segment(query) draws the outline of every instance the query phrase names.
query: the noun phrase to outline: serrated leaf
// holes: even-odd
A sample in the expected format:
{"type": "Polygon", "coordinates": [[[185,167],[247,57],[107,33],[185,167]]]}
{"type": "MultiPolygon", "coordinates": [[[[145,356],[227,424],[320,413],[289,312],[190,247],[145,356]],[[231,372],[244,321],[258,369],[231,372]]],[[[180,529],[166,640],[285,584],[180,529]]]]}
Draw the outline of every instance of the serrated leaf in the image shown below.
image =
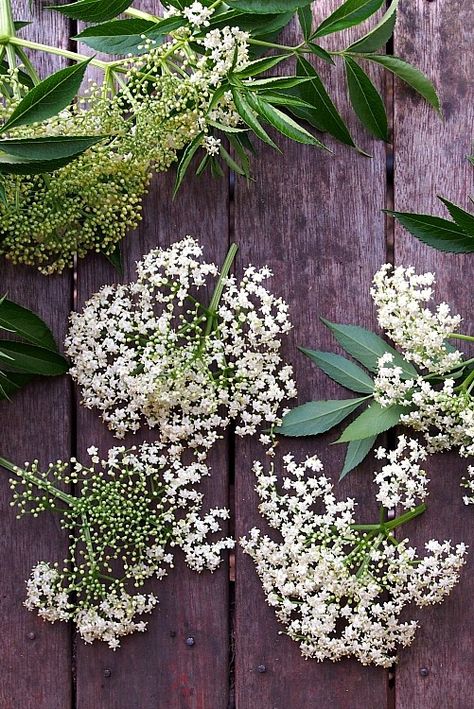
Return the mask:
{"type": "Polygon", "coordinates": [[[111,21],[87,28],[73,38],[85,44],[96,51],[107,54],[122,55],[142,53],[148,51],[146,47],[138,48],[144,44],[143,36],[150,40],[157,42],[164,39],[169,33],[185,24],[185,19],[181,17],[171,17],[159,22],[135,18],[111,21]]]}
{"type": "Polygon", "coordinates": [[[414,236],[427,245],[441,251],[455,253],[469,253],[474,252],[474,238],[466,234],[458,225],[451,221],[440,217],[429,215],[399,212],[386,210],[393,216],[414,236]]]}
{"type": "Polygon", "coordinates": [[[306,6],[302,7],[298,9],[298,17],[304,39],[308,40],[311,34],[312,29],[313,17],[311,3],[306,6]]]}
{"type": "Polygon", "coordinates": [[[472,214],[459,207],[459,206],[440,196],[438,197],[448,210],[452,218],[456,223],[466,234],[474,239],[474,214],[472,214]]]}
{"type": "Polygon", "coordinates": [[[285,136],[296,142],[316,146],[331,151],[307,131],[296,123],[293,119],[288,116],[281,111],[259,97],[252,95],[253,106],[264,119],[281,133],[285,136]]]}
{"type": "Polygon", "coordinates": [[[79,0],[76,2],[65,5],[47,6],[49,8],[57,11],[69,18],[89,22],[97,23],[111,20],[127,9],[132,4],[133,0],[79,0]]]}
{"type": "Polygon", "coordinates": [[[388,142],[388,123],[385,108],[382,97],[370,79],[357,63],[347,56],[344,59],[349,95],[353,109],[361,122],[367,129],[371,133],[376,137],[388,142]]]}
{"type": "Polygon", "coordinates": [[[371,394],[373,392],[374,386],[373,382],[366,372],[353,362],[340,355],[328,352],[316,351],[304,348],[299,348],[301,352],[314,362],[325,374],[338,383],[354,392],[371,394]]]}
{"type": "Polygon", "coordinates": [[[4,328],[22,337],[29,342],[53,351],[57,351],[57,347],[52,332],[39,316],[38,316],[30,310],[19,305],[5,298],[0,301],[0,328],[4,328]]]}
{"type": "Polygon", "coordinates": [[[321,317],[322,322],[329,328],[345,351],[362,364],[370,371],[376,373],[378,369],[378,361],[381,356],[387,352],[392,354],[394,366],[402,368],[402,377],[406,379],[416,378],[417,372],[411,363],[405,360],[398,352],[375,333],[359,326],[333,323],[321,317]]]}
{"type": "Polygon", "coordinates": [[[84,61],[56,72],[40,82],[30,90],[18,105],[0,131],[5,132],[15,127],[43,121],[55,115],[69,105],[77,93],[79,89],[90,59],[84,61]]]}
{"type": "MultiPolygon", "coordinates": [[[[328,94],[317,72],[314,68],[306,59],[299,57],[297,63],[297,71],[310,79],[307,83],[296,88],[292,93],[298,96],[307,103],[312,105],[314,110],[314,115],[309,115],[307,110],[301,112],[301,118],[308,120],[317,128],[327,132],[345,144],[355,147],[355,144],[349,132],[347,127],[337,109],[328,94]]],[[[298,115],[298,110],[294,112],[298,115]]]]}
{"type": "Polygon", "coordinates": [[[9,361],[7,365],[2,366],[9,371],[46,376],[55,376],[64,374],[69,370],[69,365],[65,359],[58,353],[42,347],[13,341],[0,341],[0,352],[12,357],[12,361],[9,361]]]}
{"type": "Polygon", "coordinates": [[[385,68],[393,73],[414,89],[434,108],[441,113],[441,106],[434,86],[430,80],[419,70],[408,63],[394,56],[368,54],[363,56],[369,60],[381,65],[385,68]]]}
{"type": "Polygon", "coordinates": [[[182,183],[188,168],[196,152],[201,146],[204,133],[199,133],[194,139],[185,149],[178,165],[175,183],[173,193],[173,198],[175,197],[182,183]]]}
{"type": "Polygon", "coordinates": [[[260,139],[276,149],[278,149],[276,145],[263,128],[258,120],[258,117],[247,100],[245,96],[234,88],[232,91],[234,101],[237,111],[242,119],[253,131],[260,139]]]}
{"type": "Polygon", "coordinates": [[[311,37],[318,37],[343,30],[343,29],[357,25],[361,23],[377,12],[383,4],[385,0],[348,0],[321,23],[311,37]]]}
{"type": "Polygon", "coordinates": [[[370,437],[375,436],[392,428],[398,424],[402,415],[409,412],[411,408],[397,405],[384,408],[378,402],[374,402],[366,409],[345,429],[336,443],[342,443],[364,439],[370,437]]]}
{"type": "Polygon", "coordinates": [[[367,397],[345,400],[334,400],[311,402],[305,404],[297,407],[284,416],[282,423],[275,431],[281,435],[292,437],[315,435],[325,432],[334,427],[348,416],[369,398],[367,397]]]}
{"type": "Polygon", "coordinates": [[[293,12],[300,8],[311,4],[314,0],[226,0],[228,5],[233,8],[243,10],[247,12],[259,14],[267,14],[293,12]]]}
{"type": "Polygon", "coordinates": [[[340,481],[350,472],[358,466],[366,457],[376,442],[377,436],[371,436],[371,437],[349,442],[347,449],[343,468],[340,475],[339,480],[340,481]]]}
{"type": "Polygon", "coordinates": [[[396,21],[396,14],[399,0],[393,0],[390,6],[379,22],[375,26],[374,28],[358,40],[350,45],[346,51],[359,52],[373,52],[384,46],[388,41],[392,37],[396,21]]]}
{"type": "Polygon", "coordinates": [[[0,150],[10,155],[30,161],[35,161],[54,160],[72,157],[82,153],[93,145],[103,140],[104,136],[44,136],[35,138],[11,138],[0,140],[0,150]]]}

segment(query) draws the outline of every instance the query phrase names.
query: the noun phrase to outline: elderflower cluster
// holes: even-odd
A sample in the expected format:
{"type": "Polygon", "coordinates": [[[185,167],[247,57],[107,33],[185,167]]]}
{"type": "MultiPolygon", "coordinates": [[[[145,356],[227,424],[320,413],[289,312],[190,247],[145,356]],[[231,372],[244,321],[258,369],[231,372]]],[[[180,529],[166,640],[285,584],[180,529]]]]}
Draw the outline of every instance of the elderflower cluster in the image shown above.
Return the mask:
{"type": "Polygon", "coordinates": [[[460,315],[451,315],[449,306],[445,303],[441,303],[434,312],[422,306],[432,299],[435,277],[433,273],[416,274],[413,267],[405,268],[401,266],[393,268],[390,264],[386,264],[375,274],[371,294],[377,308],[378,322],[385,332],[403,351],[406,359],[433,373],[443,374],[453,369],[461,362],[462,356],[460,352],[447,350],[446,341],[450,333],[456,332],[461,320],[460,315]]]}
{"type": "Polygon", "coordinates": [[[103,639],[115,650],[123,636],[146,629],[146,623],[136,618],[150,612],[159,601],[154,594],[131,593],[133,589],[138,589],[151,577],[164,578],[174,563],[174,548],[184,550],[186,563],[195,571],[214,570],[220,565],[222,551],[233,547],[232,539],[221,538],[222,524],[228,517],[228,511],[218,508],[202,513],[203,494],[194,488],[210,470],[200,462],[183,463],[178,451],[155,444],[143,444],[136,449],[114,448],[109,451],[107,459],[101,461],[96,448],[90,447],[91,465],[85,466],[73,458],[67,463],[58,461],[41,472],[37,461],[15,469],[15,478],[10,481],[14,492],[12,504],[18,508],[19,515],[39,513],[53,509],[59,514],[61,526],[69,533],[69,557],[61,563],[41,561],[35,566],[27,583],[26,607],[50,622],[73,620],[85,642],[103,639]],[[63,487],[73,484],[79,489],[76,495],[65,494],[63,487]]]}
{"type": "Polygon", "coordinates": [[[398,438],[397,446],[391,451],[381,447],[376,450],[376,458],[380,460],[386,460],[380,471],[375,474],[374,479],[378,489],[376,499],[382,506],[388,509],[393,509],[399,506],[406,510],[415,507],[418,502],[422,502],[427,496],[427,485],[429,481],[425,470],[421,467],[420,462],[424,462],[427,457],[427,451],[415,439],[408,439],[402,435],[398,438]]]}
{"type": "Polygon", "coordinates": [[[153,250],[137,264],[137,281],[128,285],[105,286],[88,301],[81,313],[73,313],[65,349],[72,361],[71,375],[80,387],[85,407],[99,409],[104,420],[117,437],[137,431],[144,420],[150,428],[157,428],[161,441],[184,444],[204,453],[214,444],[230,421],[235,421],[237,435],[254,435],[262,426],[271,427],[280,421],[282,403],[296,393],[292,368],[284,363],[281,353],[281,336],[291,328],[287,305],[268,291],[262,283],[271,275],[269,269],[247,268],[241,281],[230,275],[222,281],[223,290],[214,314],[202,303],[208,279],[217,275],[216,265],[202,261],[202,249],[194,239],[187,237],[169,248],[153,250]]]}
{"type": "MultiPolygon", "coordinates": [[[[0,205],[0,252],[13,262],[35,266],[46,275],[73,265],[74,256],[83,257],[90,251],[112,254],[120,240],[140,223],[143,199],[153,172],[165,172],[177,159],[179,152],[197,138],[209,156],[218,155],[221,142],[212,135],[212,121],[233,127],[241,122],[229,91],[220,96],[215,95],[231,70],[240,71],[248,62],[248,34],[235,27],[211,30],[202,35],[212,11],[196,1],[182,11],[189,24],[176,32],[176,36],[159,46],[145,40],[145,53],[123,61],[121,83],[125,88],[114,95],[104,86],[91,83],[90,89],[70,108],[43,122],[11,129],[8,138],[36,138],[48,136],[98,136],[100,140],[72,162],[48,175],[6,175],[3,179],[5,198],[0,205]],[[199,37],[192,35],[195,30],[200,32],[199,37]]],[[[6,91],[0,110],[0,120],[7,120],[20,101],[18,75],[10,76],[11,92],[6,91]]]]}
{"type": "MultiPolygon", "coordinates": [[[[441,602],[457,583],[466,552],[466,545],[432,540],[425,545],[427,554],[421,558],[407,540],[399,541],[391,532],[406,519],[371,525],[358,525],[355,521],[355,503],[354,499],[336,500],[331,482],[322,472],[322,465],[315,456],[299,464],[289,455],[284,458],[286,475],[279,487],[274,469],[267,473],[259,462],[254,464],[261,512],[271,527],[279,531],[281,539],[277,541],[255,527],[241,542],[244,550],[254,561],[269,605],[274,608],[277,618],[285,627],[285,632],[300,645],[302,655],[307,658],[338,660],[353,655],[364,665],[373,664],[388,667],[394,662],[397,647],[410,645],[418,623],[414,620],[401,620],[402,611],[410,604],[421,606],[441,602]]],[[[410,446],[407,467],[392,464],[391,474],[400,477],[399,489],[405,485],[415,448],[410,446]]],[[[415,517],[421,510],[414,508],[411,516],[415,517]]],[[[387,482],[382,475],[381,487],[387,482]]]]}

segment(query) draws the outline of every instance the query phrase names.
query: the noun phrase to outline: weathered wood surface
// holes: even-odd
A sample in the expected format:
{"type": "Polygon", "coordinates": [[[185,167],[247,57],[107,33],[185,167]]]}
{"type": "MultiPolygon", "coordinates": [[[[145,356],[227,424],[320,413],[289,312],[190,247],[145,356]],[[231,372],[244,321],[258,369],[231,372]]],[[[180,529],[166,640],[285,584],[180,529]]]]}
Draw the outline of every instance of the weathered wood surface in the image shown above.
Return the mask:
{"type": "MultiPolygon", "coordinates": [[[[403,4],[396,38],[396,52],[430,74],[439,89],[445,117],[444,123],[397,83],[395,95],[395,209],[446,215],[435,195],[440,194],[465,208],[469,208],[469,197],[473,192],[473,169],[466,159],[471,152],[472,128],[474,121],[473,51],[472,35],[474,8],[471,1],[429,3],[419,0],[403,4]],[[430,38],[428,42],[418,41],[420,37],[430,38]]],[[[463,489],[458,486],[469,461],[445,455],[430,463],[431,487],[428,512],[413,527],[416,541],[420,546],[431,537],[466,542],[470,548],[467,564],[463,571],[460,583],[445,603],[420,612],[421,626],[412,648],[401,653],[396,678],[397,709],[429,708],[450,709],[470,709],[473,705],[474,619],[472,601],[474,594],[474,521],[471,508],[462,504],[463,489]]],[[[472,312],[473,256],[444,255],[421,244],[400,227],[395,230],[395,260],[397,264],[413,264],[418,271],[437,272],[437,300],[450,303],[454,312],[460,312],[464,318],[463,331],[472,333],[474,322],[472,312]]]]}
{"type": "MultiPolygon", "coordinates": [[[[0,478],[1,542],[0,607],[4,624],[0,640],[0,709],[262,709],[467,709],[471,707],[473,654],[472,565],[464,571],[462,583],[445,605],[421,612],[421,628],[412,649],[401,653],[395,692],[389,688],[388,673],[349,662],[320,664],[301,659],[297,645],[284,636],[265,600],[251,560],[237,553],[235,625],[230,628],[229,571],[226,565],[214,575],[196,576],[180,562],[168,579],[155,587],[161,604],[150,618],[147,633],[126,639],[116,654],[101,646],[84,646],[66,626],[45,624],[22,606],[25,579],[37,559],[63,558],[66,544],[54,519],[18,520],[9,506],[10,494],[5,476],[0,478]],[[235,644],[235,669],[229,670],[231,636],[235,644]]],[[[134,277],[134,262],[156,245],[166,245],[189,233],[203,241],[207,256],[221,262],[231,239],[239,243],[238,271],[250,261],[257,266],[269,264],[275,273],[271,287],[289,301],[294,327],[285,349],[296,369],[300,400],[339,397],[342,393],[297,352],[296,345],[335,350],[335,342],[317,320],[320,314],[332,320],[374,326],[374,315],[368,292],[372,274],[387,258],[387,234],[381,210],[387,203],[386,149],[359,130],[345,103],[342,72],[332,72],[330,80],[338,103],[371,160],[332,142],[334,157],[308,147],[282,143],[283,157],[263,148],[254,162],[256,183],[237,182],[234,204],[230,203],[227,183],[204,179],[187,181],[175,203],[170,200],[172,176],[158,176],[146,201],[143,225],[124,242],[125,281],[134,277]]],[[[443,125],[423,102],[395,83],[395,202],[397,209],[439,210],[435,196],[438,192],[465,206],[472,187],[472,172],[464,158],[470,151],[473,117],[472,59],[469,54],[474,11],[469,0],[438,2],[404,0],[396,37],[396,53],[414,62],[435,79],[443,98],[446,121],[443,125]]],[[[1,404],[2,434],[0,452],[18,462],[37,456],[44,462],[76,452],[82,456],[92,443],[104,450],[115,443],[95,414],[79,406],[67,379],[32,384],[10,404],[1,404]]],[[[51,324],[59,341],[63,340],[71,305],[78,307],[103,284],[118,280],[106,260],[92,257],[79,264],[74,295],[72,274],[51,278],[0,263],[0,292],[36,309],[51,324]]],[[[237,440],[235,448],[222,441],[212,460],[213,476],[206,485],[208,505],[234,504],[237,537],[264,523],[258,515],[251,464],[262,453],[255,442],[237,440]],[[235,463],[235,496],[228,476],[235,463]]],[[[431,508],[417,525],[417,542],[433,536],[474,543],[471,510],[463,507],[458,481],[466,465],[444,456],[432,471],[431,508]]],[[[396,228],[395,262],[438,270],[439,293],[469,320],[472,267],[469,258],[439,255],[396,228]]],[[[282,443],[277,459],[289,448],[300,456],[319,451],[327,472],[336,480],[344,451],[327,445],[334,435],[316,441],[282,443]]],[[[339,494],[356,496],[368,517],[375,511],[368,483],[372,465],[367,464],[339,486],[339,494]]],[[[53,13],[36,14],[31,33],[67,43],[67,24],[53,13]]],[[[17,17],[28,18],[28,0],[14,2],[17,17]]],[[[336,0],[322,0],[314,6],[318,14],[336,5],[336,0]]],[[[388,95],[390,80],[380,87],[388,95]]],[[[151,0],[143,8],[157,7],[151,0]]]]}

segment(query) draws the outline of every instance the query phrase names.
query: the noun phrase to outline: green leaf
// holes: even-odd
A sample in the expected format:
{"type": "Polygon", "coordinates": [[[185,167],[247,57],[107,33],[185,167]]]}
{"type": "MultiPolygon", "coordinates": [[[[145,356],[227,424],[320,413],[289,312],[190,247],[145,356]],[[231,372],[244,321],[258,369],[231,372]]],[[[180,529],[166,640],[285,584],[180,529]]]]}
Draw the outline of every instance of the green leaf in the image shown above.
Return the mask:
{"type": "Polygon", "coordinates": [[[240,92],[233,88],[232,93],[234,101],[237,111],[242,119],[253,131],[260,139],[276,149],[278,149],[276,145],[263,128],[259,122],[257,115],[253,110],[243,93],[240,92]]]}
{"type": "Polygon", "coordinates": [[[296,142],[315,146],[323,148],[329,151],[329,149],[307,131],[296,123],[293,119],[288,116],[281,111],[259,97],[252,96],[252,101],[256,102],[254,106],[258,112],[268,123],[274,127],[285,136],[296,142]]]}
{"type": "MultiPolygon", "coordinates": [[[[337,139],[346,144],[355,147],[355,144],[342,118],[327,92],[318,74],[311,64],[305,58],[299,57],[297,63],[297,69],[298,73],[308,77],[310,81],[298,87],[293,93],[314,107],[314,126],[329,133],[337,139]]],[[[303,111],[300,116],[304,119],[308,117],[303,111]]]]}
{"type": "Polygon", "coordinates": [[[355,61],[345,55],[344,59],[349,96],[355,112],[362,124],[376,137],[388,142],[388,123],[383,100],[378,91],[370,79],[355,61]]]}
{"type": "Polygon", "coordinates": [[[329,53],[323,48],[314,42],[308,41],[307,46],[315,56],[330,64],[334,65],[335,63],[333,59],[329,53]]]}
{"type": "Polygon", "coordinates": [[[185,19],[181,17],[170,17],[161,22],[157,22],[136,18],[116,20],[87,28],[73,38],[83,43],[98,52],[117,55],[137,54],[147,51],[146,46],[139,50],[138,47],[144,45],[143,35],[150,40],[158,42],[168,35],[169,33],[185,24],[185,19]]]}
{"type": "Polygon", "coordinates": [[[392,211],[386,211],[393,216],[414,236],[427,245],[441,251],[455,253],[469,253],[474,252],[474,238],[468,235],[456,224],[449,220],[435,216],[422,214],[416,214],[392,211]]]}
{"type": "Polygon", "coordinates": [[[456,223],[466,234],[474,239],[474,215],[464,210],[455,204],[440,196],[437,197],[440,199],[448,210],[452,218],[456,223]]]}
{"type": "Polygon", "coordinates": [[[18,105],[0,131],[5,132],[15,127],[43,121],[55,115],[69,105],[79,90],[83,78],[90,59],[62,69],[46,78],[31,89],[18,105]]]}
{"type": "Polygon", "coordinates": [[[180,161],[178,165],[173,194],[173,198],[175,197],[182,183],[188,168],[196,152],[201,146],[204,133],[199,133],[186,148],[183,153],[180,161]]]}
{"type": "Polygon", "coordinates": [[[6,369],[27,374],[34,374],[46,376],[57,376],[65,373],[69,370],[69,365],[65,359],[58,353],[45,348],[13,341],[0,341],[0,352],[12,357],[13,361],[9,361],[7,365],[3,365],[6,369]]]}
{"type": "Polygon", "coordinates": [[[339,482],[351,471],[359,465],[366,457],[376,442],[377,436],[371,436],[366,438],[354,441],[350,441],[347,448],[344,465],[339,478],[339,482]]]}
{"type": "Polygon", "coordinates": [[[104,255],[118,273],[119,273],[122,277],[124,273],[123,262],[121,244],[119,243],[111,253],[104,253],[104,255]]]}
{"type": "Polygon", "coordinates": [[[251,62],[242,70],[233,74],[233,78],[243,79],[252,77],[261,73],[269,70],[276,66],[284,60],[287,60],[288,55],[279,55],[258,59],[251,62]]]}
{"type": "Polygon", "coordinates": [[[8,139],[0,140],[0,150],[10,155],[30,161],[54,160],[66,158],[78,155],[100,141],[103,140],[104,136],[45,136],[47,137],[8,139]]]}
{"type": "Polygon", "coordinates": [[[225,148],[221,144],[220,150],[220,154],[223,159],[231,170],[236,173],[243,176],[247,174],[244,168],[235,161],[225,148]]]}
{"type": "Polygon", "coordinates": [[[361,38],[348,47],[346,51],[357,52],[371,52],[375,51],[386,44],[393,34],[396,20],[396,13],[399,0],[393,0],[387,11],[374,28],[361,38]]]}
{"type": "Polygon", "coordinates": [[[73,156],[51,160],[29,160],[7,155],[0,155],[0,174],[7,174],[28,175],[50,173],[55,171],[63,167],[73,161],[78,156],[73,156]]]}
{"type": "Polygon", "coordinates": [[[5,298],[0,301],[0,328],[4,328],[24,338],[29,342],[53,351],[57,351],[57,347],[52,333],[43,320],[30,310],[19,305],[5,298]]]}
{"type": "Polygon", "coordinates": [[[368,397],[343,400],[336,400],[309,402],[301,406],[297,407],[284,416],[282,423],[275,431],[281,435],[292,437],[315,435],[325,432],[337,425],[369,398],[368,397]]]}
{"type": "MultiPolygon", "coordinates": [[[[20,69],[18,72],[18,79],[20,83],[30,89],[34,87],[34,83],[30,76],[24,71],[20,69]]],[[[0,63],[0,76],[5,76],[10,74],[10,70],[8,64],[4,59],[0,63]]]]}
{"type": "Polygon", "coordinates": [[[357,25],[361,23],[377,12],[383,4],[385,0],[348,0],[320,24],[313,35],[313,37],[318,37],[343,30],[343,29],[357,25]]]}
{"type": "Polygon", "coordinates": [[[31,381],[32,376],[27,374],[20,374],[10,373],[6,374],[0,371],[0,400],[10,400],[12,396],[18,392],[18,390],[31,381]]]}
{"type": "Polygon", "coordinates": [[[314,0],[226,0],[228,6],[238,9],[243,10],[250,13],[263,14],[282,13],[293,12],[300,8],[311,4],[314,0]]]}
{"type": "Polygon", "coordinates": [[[441,113],[441,106],[433,83],[419,70],[408,63],[394,56],[366,54],[364,58],[381,65],[393,73],[417,91],[434,108],[441,113]]]}
{"type": "Polygon", "coordinates": [[[394,365],[400,367],[403,372],[403,377],[407,379],[416,378],[417,372],[411,363],[407,361],[393,348],[380,337],[374,333],[364,328],[354,325],[336,324],[321,318],[322,322],[329,328],[345,351],[366,367],[370,371],[375,373],[378,369],[378,360],[383,354],[388,352],[392,354],[394,365]]]}
{"type": "Polygon", "coordinates": [[[314,351],[310,349],[299,348],[301,352],[311,359],[320,369],[332,379],[343,386],[357,393],[372,393],[374,388],[373,382],[366,372],[353,362],[338,354],[319,351],[314,351]]]}
{"type": "Polygon", "coordinates": [[[379,434],[392,428],[398,424],[402,415],[409,412],[411,408],[397,405],[384,408],[377,402],[373,402],[370,406],[361,413],[344,431],[336,443],[341,443],[365,439],[379,434]]]}
{"type": "Polygon", "coordinates": [[[126,10],[132,4],[133,0],[79,0],[71,4],[56,6],[46,6],[50,9],[53,9],[70,18],[87,22],[102,22],[113,19],[118,15],[126,10]]]}
{"type": "Polygon", "coordinates": [[[308,77],[286,76],[281,76],[279,77],[271,77],[252,80],[244,84],[246,90],[254,92],[258,91],[261,89],[265,89],[269,88],[279,90],[277,89],[291,88],[308,82],[308,77]]]}
{"type": "Polygon", "coordinates": [[[311,34],[312,29],[313,17],[311,3],[306,6],[302,7],[298,9],[298,17],[299,21],[302,31],[304,39],[308,40],[311,34]]]}

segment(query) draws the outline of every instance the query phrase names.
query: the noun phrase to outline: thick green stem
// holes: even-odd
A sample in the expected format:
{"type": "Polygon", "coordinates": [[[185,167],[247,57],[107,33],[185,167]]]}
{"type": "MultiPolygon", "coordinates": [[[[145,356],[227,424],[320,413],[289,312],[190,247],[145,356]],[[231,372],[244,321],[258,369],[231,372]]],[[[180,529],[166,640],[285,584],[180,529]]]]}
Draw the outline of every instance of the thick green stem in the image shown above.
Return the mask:
{"type": "Polygon", "coordinates": [[[428,506],[424,503],[406,512],[393,520],[384,523],[383,527],[388,531],[391,531],[419,516],[425,512],[428,506]]]}
{"type": "Polygon", "coordinates": [[[39,51],[59,56],[76,61],[90,60],[90,64],[99,68],[104,71],[109,67],[121,62],[105,62],[94,58],[90,59],[88,56],[50,45],[40,43],[22,38],[14,37],[10,37],[10,44],[20,47],[39,51]]]}
{"type": "Polygon", "coordinates": [[[132,17],[149,21],[158,22],[162,21],[162,17],[155,15],[133,8],[129,8],[123,12],[126,15],[132,17]]]}
{"type": "Polygon", "coordinates": [[[207,319],[204,337],[205,338],[211,333],[214,323],[219,305],[225,285],[225,282],[229,274],[237,253],[239,247],[235,244],[232,244],[228,252],[222,267],[220,275],[216,285],[214,291],[209,307],[209,315],[207,319]]]}
{"type": "Polygon", "coordinates": [[[0,457],[0,466],[22,479],[26,480],[40,489],[44,490],[56,497],[69,506],[74,506],[76,503],[76,499],[70,495],[57,488],[46,480],[43,480],[25,470],[20,468],[4,458],[0,457]]]}
{"type": "Polygon", "coordinates": [[[11,4],[11,0],[0,0],[0,36],[4,38],[5,45],[8,64],[10,69],[14,70],[17,66],[15,50],[11,43],[12,40],[15,36],[15,29],[11,4]]]}
{"type": "Polygon", "coordinates": [[[471,336],[459,333],[451,333],[448,335],[448,339],[457,339],[466,341],[470,342],[474,342],[474,336],[471,336]]]}

